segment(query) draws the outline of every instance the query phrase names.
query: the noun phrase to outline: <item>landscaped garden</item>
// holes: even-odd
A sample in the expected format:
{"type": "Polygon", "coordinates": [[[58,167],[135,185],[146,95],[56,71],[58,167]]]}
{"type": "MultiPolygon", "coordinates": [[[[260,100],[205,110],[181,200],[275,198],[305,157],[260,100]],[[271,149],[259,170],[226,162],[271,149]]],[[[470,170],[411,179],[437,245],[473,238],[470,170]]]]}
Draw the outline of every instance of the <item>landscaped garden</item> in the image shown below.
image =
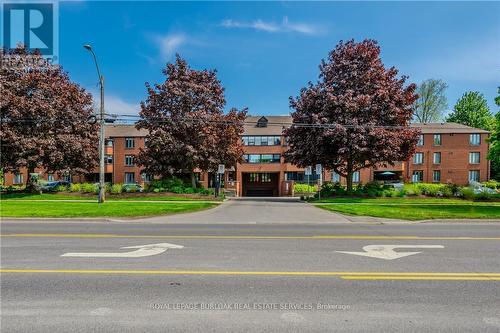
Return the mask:
{"type": "Polygon", "coordinates": [[[357,186],[349,197],[345,188],[339,184],[326,183],[322,186],[321,199],[311,199],[310,201],[320,208],[345,214],[411,220],[440,219],[500,219],[500,195],[498,191],[500,183],[494,181],[490,181],[478,187],[463,187],[447,184],[428,184],[424,183],[406,184],[399,189],[384,185],[373,183],[357,186]]]}
{"type": "Polygon", "coordinates": [[[20,189],[8,188],[1,194],[0,209],[0,216],[5,217],[136,217],[168,214],[195,211],[214,207],[220,202],[222,198],[214,198],[212,191],[201,188],[192,188],[180,179],[174,177],[169,179],[154,181],[146,187],[128,187],[122,184],[106,185],[107,198],[105,203],[97,204],[98,185],[91,183],[76,183],[64,186],[59,186],[49,191],[41,194],[24,192],[20,189]]]}

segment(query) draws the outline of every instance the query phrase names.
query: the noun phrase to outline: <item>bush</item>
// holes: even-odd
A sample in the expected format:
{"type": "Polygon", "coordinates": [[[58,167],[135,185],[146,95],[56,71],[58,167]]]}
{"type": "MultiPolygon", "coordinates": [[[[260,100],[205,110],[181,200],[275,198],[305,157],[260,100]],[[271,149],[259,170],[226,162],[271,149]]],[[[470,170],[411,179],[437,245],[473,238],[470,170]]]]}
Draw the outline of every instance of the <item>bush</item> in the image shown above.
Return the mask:
{"type": "Polygon", "coordinates": [[[19,186],[13,185],[6,186],[2,185],[1,188],[2,191],[6,191],[7,193],[11,193],[23,190],[23,186],[19,186]]]}
{"type": "Polygon", "coordinates": [[[415,183],[411,183],[413,184],[405,184],[403,188],[403,189],[408,196],[418,196],[422,194],[422,193],[421,189],[417,186],[419,184],[415,183]]]}
{"type": "Polygon", "coordinates": [[[99,186],[91,183],[82,183],[81,186],[81,192],[86,193],[98,193],[99,190],[99,186]]]}
{"type": "MultiPolygon", "coordinates": [[[[71,185],[70,183],[68,190],[71,192],[80,192],[82,189],[82,184],[78,183],[72,183],[71,185]]],[[[60,187],[59,185],[58,187],[60,187]]]]}
{"type": "Polygon", "coordinates": [[[213,189],[205,189],[200,186],[196,188],[192,188],[190,183],[186,183],[181,179],[173,176],[165,179],[154,180],[146,187],[146,191],[157,193],[164,192],[170,192],[178,194],[193,194],[195,193],[207,195],[209,194],[213,194],[213,189]]]}
{"type": "Polygon", "coordinates": [[[346,194],[347,193],[345,189],[341,184],[337,183],[326,182],[322,185],[320,193],[321,192],[321,197],[341,196],[346,194]]]}
{"type": "Polygon", "coordinates": [[[113,184],[110,189],[110,192],[113,194],[119,194],[123,192],[123,184],[113,184]]]}
{"type": "Polygon", "coordinates": [[[463,187],[460,192],[460,196],[463,198],[467,200],[473,200],[475,196],[474,194],[474,190],[472,188],[468,187],[463,187]]]}
{"type": "Polygon", "coordinates": [[[491,189],[500,189],[500,181],[492,180],[482,183],[482,185],[491,189]]]}
{"type": "Polygon", "coordinates": [[[317,186],[305,184],[297,183],[295,183],[294,186],[294,192],[297,193],[312,193],[317,192],[317,186]]]}
{"type": "Polygon", "coordinates": [[[55,187],[53,191],[56,192],[62,192],[69,191],[69,187],[71,186],[59,185],[55,187]]]}

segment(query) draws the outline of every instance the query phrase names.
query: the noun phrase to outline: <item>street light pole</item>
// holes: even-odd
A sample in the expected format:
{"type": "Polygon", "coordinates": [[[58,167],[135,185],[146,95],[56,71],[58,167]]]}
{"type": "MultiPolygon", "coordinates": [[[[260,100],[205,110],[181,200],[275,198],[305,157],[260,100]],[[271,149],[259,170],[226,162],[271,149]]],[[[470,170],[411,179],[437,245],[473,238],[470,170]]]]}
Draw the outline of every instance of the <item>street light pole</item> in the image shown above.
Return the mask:
{"type": "Polygon", "coordinates": [[[105,200],[105,168],[104,164],[105,148],[105,135],[104,128],[105,124],[104,109],[104,78],[100,71],[95,53],[90,45],[87,44],[83,46],[92,54],[96,67],[100,85],[100,123],[99,146],[99,186],[98,203],[103,203],[105,200]]]}

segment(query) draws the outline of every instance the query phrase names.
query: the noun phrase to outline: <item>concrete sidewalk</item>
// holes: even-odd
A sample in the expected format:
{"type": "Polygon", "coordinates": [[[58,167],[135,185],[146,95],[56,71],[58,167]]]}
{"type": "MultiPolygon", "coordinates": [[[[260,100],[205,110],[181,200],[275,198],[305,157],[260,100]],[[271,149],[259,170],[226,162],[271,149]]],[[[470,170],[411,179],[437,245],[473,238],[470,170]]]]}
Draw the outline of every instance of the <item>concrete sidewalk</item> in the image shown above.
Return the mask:
{"type": "Polygon", "coordinates": [[[259,224],[282,223],[347,223],[351,221],[348,218],[340,214],[329,212],[315,207],[307,203],[301,202],[298,198],[277,197],[273,198],[231,198],[215,208],[198,212],[166,216],[160,216],[142,219],[140,221],[149,222],[182,223],[227,224],[259,224]]]}

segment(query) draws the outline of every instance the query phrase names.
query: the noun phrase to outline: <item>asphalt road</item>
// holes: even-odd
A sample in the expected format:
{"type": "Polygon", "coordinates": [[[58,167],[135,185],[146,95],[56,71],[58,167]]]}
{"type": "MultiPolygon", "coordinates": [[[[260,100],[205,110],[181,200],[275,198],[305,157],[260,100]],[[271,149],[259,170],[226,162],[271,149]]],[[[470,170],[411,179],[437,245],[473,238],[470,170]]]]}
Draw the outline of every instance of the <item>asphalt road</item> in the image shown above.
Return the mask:
{"type": "MultiPolygon", "coordinates": [[[[205,224],[198,214],[187,224],[142,223],[136,222],[1,222],[1,332],[240,332],[369,331],[390,332],[498,332],[500,327],[500,228],[496,223],[410,224],[331,223],[205,224]],[[121,254],[143,250],[144,257],[81,257],[61,256],[67,253],[121,254]],[[371,252],[387,259],[342,253],[335,251],[363,252],[362,247],[376,244],[379,249],[371,252]],[[392,260],[381,245],[403,246],[393,250],[397,253],[420,252],[392,260]],[[153,253],[158,248],[151,246],[140,249],[127,247],[163,243],[183,246],[153,253]],[[429,248],[405,248],[405,246],[434,246],[429,248]]],[[[259,214],[279,214],[279,209],[260,212],[256,208],[253,218],[260,219],[259,214]]]]}

